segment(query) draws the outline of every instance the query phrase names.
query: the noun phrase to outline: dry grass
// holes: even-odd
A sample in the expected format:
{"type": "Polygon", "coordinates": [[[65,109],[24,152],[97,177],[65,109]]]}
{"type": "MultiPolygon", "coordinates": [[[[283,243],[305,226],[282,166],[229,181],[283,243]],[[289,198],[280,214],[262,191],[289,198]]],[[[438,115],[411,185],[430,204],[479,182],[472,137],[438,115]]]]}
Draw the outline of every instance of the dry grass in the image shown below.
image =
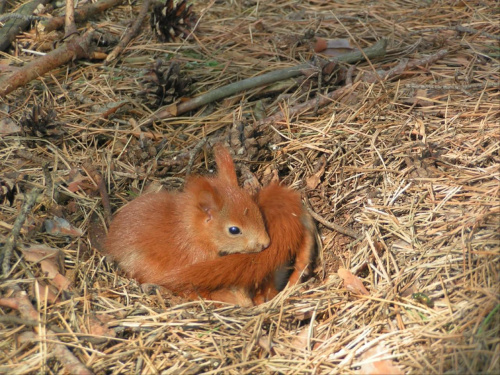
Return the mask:
{"type": "MultiPolygon", "coordinates": [[[[58,113],[54,132],[41,138],[13,135],[0,138],[1,180],[18,189],[13,204],[0,204],[0,242],[6,242],[25,199],[23,194],[37,187],[44,191],[27,217],[17,247],[41,243],[63,251],[66,274],[73,288],[54,304],[39,298],[34,303],[42,323],[33,325],[15,319],[19,312],[0,306],[0,372],[15,374],[36,372],[66,374],[61,362],[54,357],[54,341],[63,342],[81,362],[97,374],[140,373],[190,374],[195,373],[359,373],[368,349],[376,347],[406,373],[500,373],[499,305],[500,177],[498,10],[494,1],[373,2],[359,1],[236,1],[194,2],[197,14],[202,16],[192,40],[177,44],[158,44],[147,26],[114,66],[104,67],[100,61],[83,61],[64,66],[0,101],[0,114],[18,121],[37,103],[58,113]],[[204,137],[219,137],[236,131],[232,124],[244,124],[250,137],[270,139],[276,148],[261,147],[240,157],[261,181],[268,181],[273,170],[287,184],[301,191],[316,213],[326,219],[365,234],[357,241],[318,225],[324,252],[314,280],[285,291],[269,303],[249,309],[227,306],[221,307],[207,301],[186,302],[156,291],[146,295],[133,280],[128,279],[91,244],[92,234],[106,218],[92,172],[81,168],[88,161],[104,178],[114,211],[155,181],[177,188],[185,174],[189,153],[204,137]],[[390,41],[387,56],[359,65],[355,73],[392,68],[402,59],[421,59],[446,47],[448,54],[436,63],[407,70],[396,79],[358,84],[342,99],[290,119],[287,111],[318,93],[292,83],[275,95],[255,89],[205,107],[185,116],[162,121],[147,129],[138,125],[154,111],[137,93],[140,80],[157,58],[173,58],[195,81],[195,92],[202,92],[258,74],[306,62],[314,56],[307,44],[294,43],[309,29],[328,38],[350,38],[363,48],[384,37],[390,41]],[[80,237],[56,236],[43,232],[43,221],[60,215],[85,233],[80,237]],[[336,272],[340,265],[358,274],[371,294],[361,297],[345,289],[336,272]],[[254,120],[261,105],[267,116],[281,112],[285,115],[279,123],[257,127],[254,120]],[[305,185],[323,154],[327,162],[318,187],[309,190],[305,185]],[[86,184],[73,193],[67,188],[77,170],[86,184]],[[120,105],[115,115],[103,120],[102,113],[120,105]],[[22,340],[22,333],[37,331],[34,341],[22,340]],[[458,24],[475,30],[456,30],[458,24]],[[413,293],[422,293],[421,300],[412,298],[413,293]]],[[[34,279],[45,280],[39,263],[28,262],[16,250],[10,275],[0,283],[4,298],[14,284],[33,294],[34,279]]],[[[120,37],[141,4],[120,6],[95,19],[99,30],[120,37]]],[[[30,61],[31,54],[21,53],[16,57],[2,53],[3,62],[30,61]]],[[[192,168],[203,172],[210,163],[199,157],[192,168]]],[[[29,48],[36,49],[34,37],[25,36],[19,41],[29,48]]],[[[333,89],[323,84],[321,93],[333,89]]]]}

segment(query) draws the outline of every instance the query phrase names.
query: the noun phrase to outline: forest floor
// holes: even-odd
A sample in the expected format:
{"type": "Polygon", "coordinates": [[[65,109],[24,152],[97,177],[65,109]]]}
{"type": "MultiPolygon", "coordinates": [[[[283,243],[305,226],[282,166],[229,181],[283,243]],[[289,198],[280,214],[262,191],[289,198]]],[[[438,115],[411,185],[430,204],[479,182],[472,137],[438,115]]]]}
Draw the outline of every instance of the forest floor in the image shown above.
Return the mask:
{"type": "MultiPolygon", "coordinates": [[[[147,21],[121,55],[106,66],[100,57],[70,61],[0,98],[0,237],[3,277],[0,281],[0,373],[192,374],[197,373],[259,374],[266,373],[419,374],[500,373],[500,246],[499,17],[497,1],[360,1],[229,0],[225,1],[191,1],[196,18],[188,37],[161,43],[147,21]],[[276,179],[300,192],[316,218],[320,251],[313,278],[298,286],[288,287],[270,302],[250,308],[181,299],[161,289],[144,292],[136,281],[130,279],[102,252],[102,241],[112,213],[153,185],[180,189],[188,171],[205,173],[214,166],[209,144],[224,142],[233,152],[242,183],[254,178],[263,186],[276,179]],[[248,78],[301,65],[300,75],[244,90],[182,113],[178,108],[193,97],[248,78]],[[386,52],[354,63],[319,66],[342,53],[366,48],[387,40],[386,52]],[[332,222],[357,235],[356,239],[333,229],[332,222]],[[330,48],[319,52],[318,41],[328,41],[330,48]]],[[[78,25],[80,33],[92,27],[102,36],[100,51],[105,57],[137,18],[142,4],[132,2],[111,8],[78,25]]],[[[61,40],[62,32],[40,33],[33,30],[19,35],[12,48],[0,54],[0,74],[35,60],[61,40]]],[[[47,9],[54,16],[63,9],[47,9]]]]}

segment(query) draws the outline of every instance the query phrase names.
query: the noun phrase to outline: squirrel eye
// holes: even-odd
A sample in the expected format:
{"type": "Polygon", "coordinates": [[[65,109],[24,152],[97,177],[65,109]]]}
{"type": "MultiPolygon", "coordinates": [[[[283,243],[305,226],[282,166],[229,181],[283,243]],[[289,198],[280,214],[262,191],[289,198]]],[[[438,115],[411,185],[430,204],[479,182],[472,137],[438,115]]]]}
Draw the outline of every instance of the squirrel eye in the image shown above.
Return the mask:
{"type": "Polygon", "coordinates": [[[241,233],[241,231],[238,227],[234,226],[230,227],[229,228],[229,233],[233,235],[237,235],[241,233]]]}

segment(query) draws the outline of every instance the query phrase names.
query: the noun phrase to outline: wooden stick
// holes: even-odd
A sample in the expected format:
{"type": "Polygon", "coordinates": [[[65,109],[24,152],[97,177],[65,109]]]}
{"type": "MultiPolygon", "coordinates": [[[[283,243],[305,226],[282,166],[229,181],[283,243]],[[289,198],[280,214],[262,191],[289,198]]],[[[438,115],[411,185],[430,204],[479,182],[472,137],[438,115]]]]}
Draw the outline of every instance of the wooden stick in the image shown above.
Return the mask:
{"type": "Polygon", "coordinates": [[[307,206],[307,209],[311,216],[317,221],[321,224],[328,228],[336,231],[342,234],[352,237],[356,239],[361,239],[362,235],[356,231],[346,228],[343,227],[335,223],[331,222],[328,221],[318,214],[309,206],[307,206]]]}
{"type": "Polygon", "coordinates": [[[5,244],[1,250],[2,260],[2,273],[3,277],[7,277],[7,276],[10,271],[10,259],[20,233],[22,227],[26,219],[28,213],[32,207],[35,203],[37,198],[41,191],[40,189],[33,189],[26,197],[26,199],[21,209],[21,210],[14,223],[13,228],[5,244]]]}
{"type": "MultiPolygon", "coordinates": [[[[311,64],[302,64],[300,65],[278,70],[230,84],[208,92],[186,102],[178,104],[174,107],[171,105],[161,108],[147,119],[140,125],[150,125],[156,120],[160,120],[179,115],[207,104],[235,94],[250,89],[273,83],[274,82],[298,76],[303,73],[304,70],[311,69],[311,64]]],[[[350,52],[337,57],[327,62],[328,63],[334,62],[341,63],[352,63],[364,60],[365,56],[371,58],[384,55],[386,49],[387,41],[383,39],[363,50],[364,54],[360,51],[350,52]]]]}
{"type": "Polygon", "coordinates": [[[65,26],[65,33],[64,37],[67,38],[72,35],[77,33],[77,30],[75,21],[75,17],[74,0],[66,0],[65,26]]]}
{"type": "MultiPolygon", "coordinates": [[[[3,51],[7,49],[18,34],[22,31],[26,30],[30,25],[30,20],[20,18],[16,19],[13,18],[8,20],[5,24],[0,30],[0,51],[3,51]]],[[[31,16],[38,6],[47,4],[51,1],[48,0],[35,0],[22,5],[16,13],[27,16],[31,16]]]]}
{"type": "Polygon", "coordinates": [[[90,29],[81,36],[69,40],[60,47],[48,53],[44,56],[34,60],[15,71],[11,74],[6,76],[0,80],[0,97],[3,97],[19,87],[23,86],[32,80],[37,78],[57,67],[75,59],[86,57],[89,52],[90,47],[94,30],[90,29]]]}
{"type": "MultiPolygon", "coordinates": [[[[85,21],[89,18],[95,15],[119,4],[124,0],[101,0],[95,3],[86,5],[80,8],[75,10],[75,22],[79,23],[85,21]]],[[[65,20],[65,16],[60,16],[58,17],[54,17],[39,23],[37,26],[37,31],[47,33],[49,32],[63,27],[65,20]]]]}
{"type": "MultiPolygon", "coordinates": [[[[427,65],[440,59],[449,52],[446,50],[441,50],[433,54],[423,58],[409,61],[404,61],[389,70],[383,70],[366,74],[357,82],[352,85],[349,85],[346,80],[346,85],[323,96],[311,99],[305,102],[288,109],[286,115],[289,118],[305,112],[317,107],[323,106],[335,100],[337,100],[349,92],[355,89],[360,82],[374,83],[380,80],[385,81],[392,79],[406,70],[419,66],[427,65]]],[[[258,127],[270,123],[274,123],[277,129],[287,126],[284,124],[279,124],[285,117],[285,113],[279,112],[258,122],[258,127]]]]}
{"type": "Polygon", "coordinates": [[[133,25],[122,38],[119,43],[107,57],[104,64],[108,64],[119,56],[132,39],[139,33],[142,24],[148,12],[151,0],[144,0],[142,5],[138,16],[133,25]]]}

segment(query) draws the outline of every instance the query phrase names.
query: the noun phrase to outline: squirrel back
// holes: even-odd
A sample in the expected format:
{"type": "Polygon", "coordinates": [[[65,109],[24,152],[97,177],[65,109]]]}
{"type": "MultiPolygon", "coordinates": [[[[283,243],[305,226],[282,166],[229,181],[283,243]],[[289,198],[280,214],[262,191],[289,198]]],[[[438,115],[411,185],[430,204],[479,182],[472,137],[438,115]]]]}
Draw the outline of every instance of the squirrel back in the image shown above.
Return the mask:
{"type": "Polygon", "coordinates": [[[116,216],[111,223],[105,245],[107,251],[130,276],[143,283],[151,283],[160,284],[161,279],[175,269],[216,258],[221,254],[250,253],[262,251],[269,245],[270,240],[259,208],[251,196],[238,186],[234,164],[227,150],[220,146],[215,148],[215,156],[218,172],[215,177],[188,177],[184,190],[176,193],[167,192],[149,193],[137,198],[125,206],[116,216]]]}

